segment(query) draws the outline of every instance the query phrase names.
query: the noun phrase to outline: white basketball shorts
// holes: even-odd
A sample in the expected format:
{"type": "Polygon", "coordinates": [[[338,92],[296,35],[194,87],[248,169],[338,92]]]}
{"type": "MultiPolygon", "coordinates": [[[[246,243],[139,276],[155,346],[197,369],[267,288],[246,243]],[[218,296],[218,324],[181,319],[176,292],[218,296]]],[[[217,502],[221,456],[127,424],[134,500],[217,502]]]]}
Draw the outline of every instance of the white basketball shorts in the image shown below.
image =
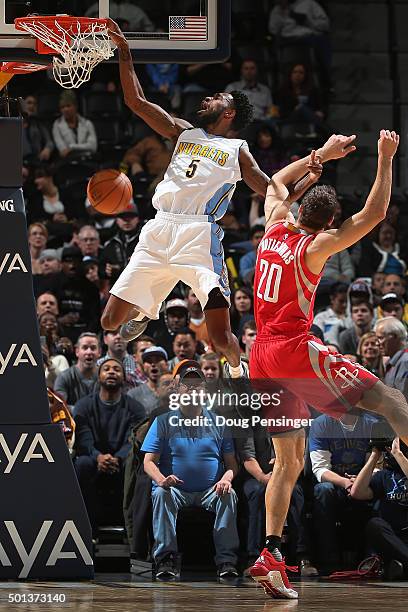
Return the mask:
{"type": "Polygon", "coordinates": [[[210,221],[208,216],[175,214],[158,211],[155,218],[147,222],[141,232],[139,241],[127,266],[111,289],[111,294],[137,306],[139,310],[151,319],[158,319],[162,302],[166,299],[179,280],[191,287],[199,300],[203,309],[206,305],[210,291],[218,287],[229,304],[230,298],[227,269],[225,264],[222,243],[223,229],[210,221]]]}

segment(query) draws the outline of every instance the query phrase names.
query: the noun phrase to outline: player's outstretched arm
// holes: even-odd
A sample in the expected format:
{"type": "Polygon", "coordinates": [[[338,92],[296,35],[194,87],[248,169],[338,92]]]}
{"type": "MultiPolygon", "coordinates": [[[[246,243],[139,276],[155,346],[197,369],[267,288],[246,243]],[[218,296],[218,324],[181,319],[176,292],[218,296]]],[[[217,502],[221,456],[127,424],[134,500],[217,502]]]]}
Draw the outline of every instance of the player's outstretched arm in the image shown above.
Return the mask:
{"type": "Polygon", "coordinates": [[[324,264],[328,257],[349,247],[357,242],[366,235],[379,223],[385,218],[391,197],[392,183],[392,169],[393,159],[399,144],[399,135],[393,131],[381,130],[378,142],[378,161],[376,178],[363,209],[346,220],[338,229],[328,230],[319,234],[307,250],[308,264],[312,269],[324,264]]]}
{"type": "Polygon", "coordinates": [[[165,138],[176,140],[182,131],[192,126],[188,122],[174,118],[158,105],[146,100],[143,90],[134,69],[132,57],[128,43],[118,25],[112,19],[108,19],[108,31],[111,38],[118,47],[120,76],[125,102],[128,107],[143,120],[154,130],[165,138]]]}

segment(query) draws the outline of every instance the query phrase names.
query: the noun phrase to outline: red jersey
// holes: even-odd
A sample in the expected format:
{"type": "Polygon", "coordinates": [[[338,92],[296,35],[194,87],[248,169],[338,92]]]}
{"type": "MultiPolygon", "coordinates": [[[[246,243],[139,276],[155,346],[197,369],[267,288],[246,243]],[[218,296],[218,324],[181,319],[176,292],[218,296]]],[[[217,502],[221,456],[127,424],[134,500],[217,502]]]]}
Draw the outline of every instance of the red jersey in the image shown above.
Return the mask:
{"type": "Polygon", "coordinates": [[[278,222],[268,229],[258,248],[254,282],[255,313],[258,335],[265,336],[291,336],[308,332],[313,320],[313,309],[315,294],[321,275],[313,274],[307,267],[305,263],[305,252],[307,247],[315,238],[315,234],[310,235],[287,222],[278,222]]]}

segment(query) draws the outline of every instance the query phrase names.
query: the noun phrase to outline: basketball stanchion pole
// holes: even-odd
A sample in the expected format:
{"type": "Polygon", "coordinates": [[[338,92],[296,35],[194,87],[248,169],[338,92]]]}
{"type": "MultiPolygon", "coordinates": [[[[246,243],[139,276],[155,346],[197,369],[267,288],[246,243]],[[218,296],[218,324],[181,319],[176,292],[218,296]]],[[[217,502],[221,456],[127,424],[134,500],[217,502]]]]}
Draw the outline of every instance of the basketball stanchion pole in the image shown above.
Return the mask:
{"type": "Polygon", "coordinates": [[[5,579],[93,579],[92,544],[91,528],[64,435],[59,425],[51,423],[33,289],[30,254],[28,245],[25,210],[22,189],[22,118],[0,116],[0,141],[2,145],[0,158],[0,383],[0,578],[5,579]]]}

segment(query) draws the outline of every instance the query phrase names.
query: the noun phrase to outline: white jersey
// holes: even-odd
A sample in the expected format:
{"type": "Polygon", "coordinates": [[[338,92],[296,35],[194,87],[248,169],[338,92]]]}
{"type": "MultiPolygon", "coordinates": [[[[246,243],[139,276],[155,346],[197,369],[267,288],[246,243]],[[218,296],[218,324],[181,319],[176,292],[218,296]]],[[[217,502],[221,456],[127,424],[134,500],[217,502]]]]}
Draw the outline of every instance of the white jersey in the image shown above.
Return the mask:
{"type": "Polygon", "coordinates": [[[192,128],[182,132],[177,141],[173,155],[163,180],[157,186],[152,201],[153,205],[157,210],[169,213],[187,215],[212,215],[215,220],[220,219],[225,213],[236,187],[236,183],[242,178],[239,162],[239,153],[241,148],[249,149],[245,140],[227,138],[209,134],[200,128],[192,128]]]}

